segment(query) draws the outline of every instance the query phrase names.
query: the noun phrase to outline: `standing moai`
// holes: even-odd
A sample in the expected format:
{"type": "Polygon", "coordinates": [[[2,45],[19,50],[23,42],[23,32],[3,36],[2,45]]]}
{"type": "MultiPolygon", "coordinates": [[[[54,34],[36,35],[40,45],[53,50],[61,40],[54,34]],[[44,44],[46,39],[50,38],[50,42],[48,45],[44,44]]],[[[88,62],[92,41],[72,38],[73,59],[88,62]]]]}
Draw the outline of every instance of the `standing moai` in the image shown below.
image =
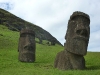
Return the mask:
{"type": "Polygon", "coordinates": [[[35,60],[35,52],[36,48],[35,37],[35,32],[33,30],[27,29],[23,29],[20,31],[20,35],[18,49],[19,55],[18,59],[23,62],[34,62],[35,60]]]}
{"type": "Polygon", "coordinates": [[[89,40],[90,32],[90,25],[89,27],[90,23],[90,20],[89,15],[86,14],[82,12],[78,11],[75,12],[71,15],[68,23],[67,32],[65,37],[66,43],[64,45],[64,50],[58,53],[55,60],[54,65],[54,67],[59,69],[62,70],[66,70],[77,69],[81,69],[81,70],[86,68],[85,66],[85,62],[84,55],[86,55],[87,51],[88,44],[89,40]]]}

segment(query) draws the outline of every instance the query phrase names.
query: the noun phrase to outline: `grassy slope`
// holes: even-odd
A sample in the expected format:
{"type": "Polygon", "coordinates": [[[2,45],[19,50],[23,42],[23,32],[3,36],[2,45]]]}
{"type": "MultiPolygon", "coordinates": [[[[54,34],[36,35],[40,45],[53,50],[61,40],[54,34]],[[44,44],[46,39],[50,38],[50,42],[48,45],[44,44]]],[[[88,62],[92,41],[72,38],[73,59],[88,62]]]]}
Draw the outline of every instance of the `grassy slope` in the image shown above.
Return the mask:
{"type": "MultiPolygon", "coordinates": [[[[72,70],[67,71],[63,71],[56,69],[53,67],[54,59],[56,55],[59,51],[63,50],[63,47],[59,46],[60,45],[52,46],[42,45],[37,43],[36,46],[36,59],[35,63],[23,63],[18,61],[18,54],[17,50],[18,46],[19,33],[17,32],[12,31],[8,30],[5,26],[0,25],[0,75],[99,75],[100,73],[100,53],[98,52],[88,52],[86,56],[85,55],[87,70],[76,70],[70,71],[72,70]]],[[[45,41],[44,42],[45,44],[45,41]]]]}
{"type": "Polygon", "coordinates": [[[24,20],[19,17],[18,17],[11,13],[5,10],[0,8],[0,24],[2,24],[8,27],[9,27],[9,29],[13,30],[17,30],[18,31],[22,29],[22,28],[26,28],[26,27],[30,28],[34,30],[36,35],[35,36],[41,40],[47,40],[51,42],[53,42],[53,41],[58,44],[62,45],[60,42],[47,31],[40,27],[36,25],[24,20]]]}

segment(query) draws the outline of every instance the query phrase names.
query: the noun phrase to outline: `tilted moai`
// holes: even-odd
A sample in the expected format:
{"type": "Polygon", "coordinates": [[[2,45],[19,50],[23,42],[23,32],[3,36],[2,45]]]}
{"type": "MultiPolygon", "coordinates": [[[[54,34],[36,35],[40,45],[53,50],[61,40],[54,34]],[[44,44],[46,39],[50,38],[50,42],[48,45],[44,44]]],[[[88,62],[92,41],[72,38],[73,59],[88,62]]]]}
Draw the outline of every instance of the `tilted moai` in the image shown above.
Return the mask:
{"type": "Polygon", "coordinates": [[[20,31],[20,35],[18,49],[19,55],[18,59],[23,62],[34,62],[35,60],[35,52],[36,48],[35,37],[35,32],[33,30],[27,29],[23,29],[20,31]]]}
{"type": "Polygon", "coordinates": [[[77,69],[81,69],[81,70],[86,68],[85,65],[85,60],[83,56],[86,55],[87,51],[88,44],[89,40],[90,32],[90,28],[89,23],[90,25],[90,20],[89,15],[86,14],[82,12],[78,11],[77,11],[73,13],[70,17],[68,24],[66,36],[65,35],[66,43],[64,45],[64,51],[59,52],[57,55],[54,63],[54,67],[59,69],[62,70],[66,70],[77,69]]]}

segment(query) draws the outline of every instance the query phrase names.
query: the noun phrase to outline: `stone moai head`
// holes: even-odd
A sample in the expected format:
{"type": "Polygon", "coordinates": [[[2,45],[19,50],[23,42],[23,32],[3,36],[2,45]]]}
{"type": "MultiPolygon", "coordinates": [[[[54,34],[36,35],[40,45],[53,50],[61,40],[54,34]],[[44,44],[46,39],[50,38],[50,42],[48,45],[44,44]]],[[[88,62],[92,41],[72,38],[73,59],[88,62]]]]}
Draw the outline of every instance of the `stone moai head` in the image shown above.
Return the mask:
{"type": "Polygon", "coordinates": [[[86,14],[82,12],[77,11],[75,12],[71,15],[68,23],[68,27],[67,32],[65,37],[66,41],[66,47],[65,45],[66,48],[65,49],[70,52],[75,54],[82,55],[86,55],[87,51],[88,43],[89,42],[90,28],[89,23],[90,25],[90,20],[89,15],[86,14]]]}
{"type": "Polygon", "coordinates": [[[20,32],[19,44],[18,48],[19,54],[19,60],[23,62],[34,62],[35,60],[35,52],[36,48],[35,37],[35,32],[33,30],[27,29],[22,29],[20,32]]]}

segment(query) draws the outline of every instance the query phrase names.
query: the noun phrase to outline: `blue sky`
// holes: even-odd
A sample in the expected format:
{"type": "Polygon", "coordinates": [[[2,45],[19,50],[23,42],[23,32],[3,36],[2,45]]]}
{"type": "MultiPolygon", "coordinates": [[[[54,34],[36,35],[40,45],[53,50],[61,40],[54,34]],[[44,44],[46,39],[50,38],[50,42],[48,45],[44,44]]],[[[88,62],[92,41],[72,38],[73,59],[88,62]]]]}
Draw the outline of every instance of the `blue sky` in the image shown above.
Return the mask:
{"type": "Polygon", "coordinates": [[[67,24],[70,16],[74,11],[80,11],[86,13],[90,16],[90,38],[88,47],[88,51],[96,51],[100,52],[100,20],[99,22],[100,18],[100,0],[0,0],[0,8],[2,8],[9,11],[10,12],[23,19],[30,22],[35,24],[41,27],[49,32],[63,44],[64,44],[65,40],[66,39],[64,39],[67,28],[67,24]]]}

